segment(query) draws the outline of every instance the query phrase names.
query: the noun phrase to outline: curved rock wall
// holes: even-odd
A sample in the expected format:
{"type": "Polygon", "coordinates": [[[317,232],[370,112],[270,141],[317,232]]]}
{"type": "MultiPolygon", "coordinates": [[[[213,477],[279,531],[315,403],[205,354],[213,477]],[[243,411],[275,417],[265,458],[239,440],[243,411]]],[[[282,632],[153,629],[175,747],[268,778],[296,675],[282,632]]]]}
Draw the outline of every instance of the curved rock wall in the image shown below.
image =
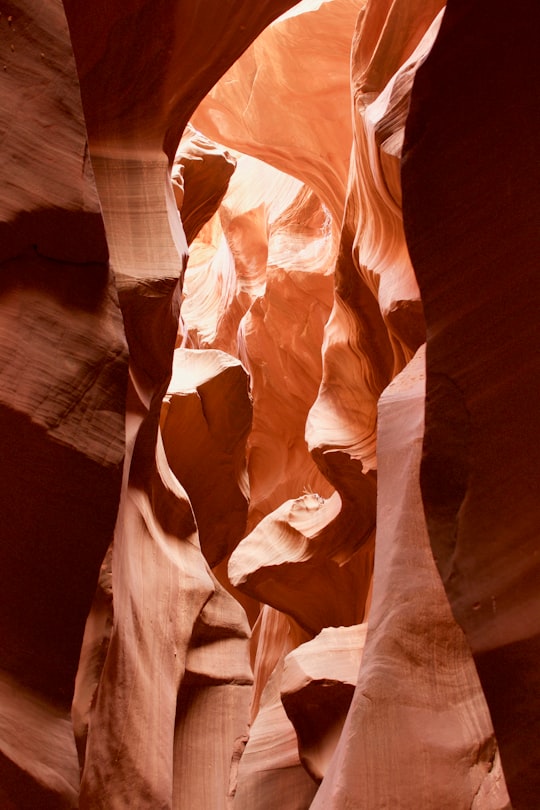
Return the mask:
{"type": "MultiPolygon", "coordinates": [[[[79,789],[74,737],[69,733],[69,712],[85,624],[103,559],[115,531],[112,564],[113,617],[110,629],[102,599],[96,598],[88,623],[80,676],[78,724],[86,741],[80,807],[177,806],[184,777],[177,778],[173,754],[187,721],[179,691],[187,671],[210,723],[214,703],[240,702],[223,749],[220,741],[210,760],[227,763],[248,719],[239,693],[249,694],[246,621],[232,598],[223,633],[223,601],[229,599],[211,575],[200,551],[192,510],[185,493],[168,468],[157,431],[162,398],[167,388],[177,330],[181,278],[187,247],[168,178],[168,166],[191,111],[215,81],[269,21],[287,7],[288,3],[236,4],[232,17],[216,2],[212,40],[197,33],[207,29],[208,6],[133,2],[114,8],[109,4],[43,3],[7,3],[1,8],[3,90],[2,277],[2,592],[2,803],[11,807],[77,806],[79,789]],[[95,690],[103,636],[111,636],[96,694],[95,690]],[[42,745],[31,728],[50,729],[50,741],[42,745]],[[219,696],[205,696],[217,673],[219,696]],[[184,75],[184,89],[179,95],[178,75],[184,75]],[[191,638],[197,653],[186,655],[191,638]]],[[[217,807],[229,789],[227,764],[214,802],[217,807]]]]}
{"type": "Polygon", "coordinates": [[[0,805],[7,808],[200,808],[204,810],[330,809],[499,810],[531,810],[538,794],[535,511],[535,302],[536,64],[532,1],[511,15],[487,2],[424,0],[242,0],[238,3],[131,0],[122,4],[16,0],[0,9],[2,184],[0,191],[0,416],[2,535],[0,546],[0,805]]]}
{"type": "Polygon", "coordinates": [[[440,35],[414,86],[403,165],[404,211],[409,245],[424,303],[428,328],[426,424],[422,473],[422,490],[432,547],[454,615],[465,632],[472,649],[497,736],[514,808],[534,807],[540,794],[537,741],[540,721],[538,690],[539,631],[537,519],[539,502],[537,397],[539,373],[537,312],[539,293],[537,266],[539,243],[537,221],[538,160],[532,158],[538,147],[538,64],[531,22],[539,20],[536,4],[524,3],[509,20],[502,9],[480,1],[472,6],[457,0],[449,3],[440,35]],[[451,55],[459,47],[459,60],[451,55]]]}

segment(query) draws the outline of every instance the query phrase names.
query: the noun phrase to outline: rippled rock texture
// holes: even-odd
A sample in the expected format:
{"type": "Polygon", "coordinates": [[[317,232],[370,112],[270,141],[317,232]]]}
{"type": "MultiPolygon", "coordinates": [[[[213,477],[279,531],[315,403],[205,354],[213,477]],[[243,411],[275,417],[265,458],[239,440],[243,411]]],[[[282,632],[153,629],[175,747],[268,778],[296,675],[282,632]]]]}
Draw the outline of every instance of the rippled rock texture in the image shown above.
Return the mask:
{"type": "Polygon", "coordinates": [[[13,0],[0,8],[0,174],[0,582],[0,806],[7,809],[287,810],[533,810],[539,794],[539,732],[538,459],[537,219],[539,105],[535,3],[511,9],[478,0],[335,0],[241,0],[237,2],[13,0]]]}

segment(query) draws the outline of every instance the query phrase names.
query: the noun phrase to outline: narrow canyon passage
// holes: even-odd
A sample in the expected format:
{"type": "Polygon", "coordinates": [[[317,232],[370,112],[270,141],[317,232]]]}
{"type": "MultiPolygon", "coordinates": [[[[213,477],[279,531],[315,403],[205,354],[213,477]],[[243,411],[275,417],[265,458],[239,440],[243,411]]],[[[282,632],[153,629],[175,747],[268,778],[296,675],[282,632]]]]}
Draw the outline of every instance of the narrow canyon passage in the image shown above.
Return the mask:
{"type": "Polygon", "coordinates": [[[0,810],[157,810],[535,810],[540,794],[539,755],[538,434],[538,131],[536,7],[530,0],[514,11],[478,0],[259,0],[126,0],[122,3],[12,0],[1,7],[0,218],[0,526],[0,810]]]}

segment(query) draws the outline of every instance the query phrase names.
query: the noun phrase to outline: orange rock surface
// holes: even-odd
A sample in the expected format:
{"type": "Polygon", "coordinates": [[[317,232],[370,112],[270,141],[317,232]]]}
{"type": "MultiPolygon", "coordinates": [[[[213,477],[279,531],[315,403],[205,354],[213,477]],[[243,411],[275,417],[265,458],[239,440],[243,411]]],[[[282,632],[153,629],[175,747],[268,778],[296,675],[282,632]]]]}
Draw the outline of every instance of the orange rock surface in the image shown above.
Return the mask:
{"type": "Polygon", "coordinates": [[[11,0],[0,8],[0,506],[0,810],[181,810],[385,810],[534,810],[540,790],[538,673],[540,613],[537,583],[538,452],[536,315],[538,80],[535,3],[510,10],[482,0],[394,0],[126,1],[11,0]]]}
{"type": "Polygon", "coordinates": [[[424,383],[424,346],[384,392],[379,401],[378,445],[379,476],[377,538],[372,602],[360,669],[352,704],[332,760],[312,806],[314,810],[349,807],[367,810],[396,802],[399,806],[431,809],[508,808],[509,804],[489,715],[467,643],[453,619],[430,550],[423,514],[418,478],[423,433],[424,383]]]}

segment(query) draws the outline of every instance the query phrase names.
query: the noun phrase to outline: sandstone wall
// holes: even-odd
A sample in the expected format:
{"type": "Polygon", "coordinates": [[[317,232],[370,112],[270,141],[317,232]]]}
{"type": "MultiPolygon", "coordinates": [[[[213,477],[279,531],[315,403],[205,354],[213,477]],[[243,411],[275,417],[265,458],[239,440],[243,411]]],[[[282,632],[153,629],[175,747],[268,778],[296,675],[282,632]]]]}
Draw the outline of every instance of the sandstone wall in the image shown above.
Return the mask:
{"type": "Polygon", "coordinates": [[[329,809],[532,810],[538,794],[538,742],[537,451],[536,218],[538,104],[534,2],[509,10],[481,0],[382,0],[240,0],[236,3],[132,0],[123,3],[13,0],[0,9],[0,128],[2,148],[0,199],[0,583],[0,805],[4,808],[200,808],[206,810],[329,809]]]}

